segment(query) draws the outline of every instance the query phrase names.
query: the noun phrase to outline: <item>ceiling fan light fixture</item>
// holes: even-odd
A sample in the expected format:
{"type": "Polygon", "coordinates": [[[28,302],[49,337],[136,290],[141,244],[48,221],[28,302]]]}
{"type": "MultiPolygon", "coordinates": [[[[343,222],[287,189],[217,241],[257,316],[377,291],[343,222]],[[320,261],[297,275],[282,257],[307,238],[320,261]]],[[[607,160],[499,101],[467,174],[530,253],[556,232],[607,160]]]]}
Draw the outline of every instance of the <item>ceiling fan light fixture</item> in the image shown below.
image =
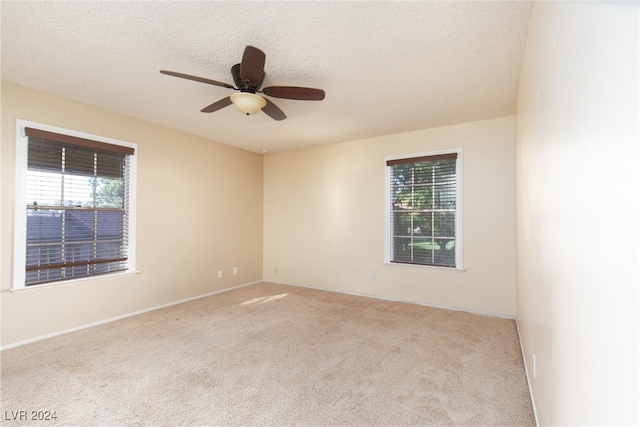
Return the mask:
{"type": "Polygon", "coordinates": [[[231,95],[230,98],[233,103],[241,113],[248,115],[255,114],[263,108],[267,104],[266,100],[262,97],[258,95],[248,92],[239,92],[231,95]]]}

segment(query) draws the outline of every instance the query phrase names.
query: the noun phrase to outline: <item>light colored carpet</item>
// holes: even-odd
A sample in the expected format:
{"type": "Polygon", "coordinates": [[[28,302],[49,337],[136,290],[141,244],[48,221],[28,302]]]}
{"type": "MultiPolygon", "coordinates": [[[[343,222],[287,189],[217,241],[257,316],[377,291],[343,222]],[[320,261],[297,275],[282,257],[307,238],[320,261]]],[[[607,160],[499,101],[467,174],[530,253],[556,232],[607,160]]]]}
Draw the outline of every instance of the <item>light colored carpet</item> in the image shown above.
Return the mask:
{"type": "Polygon", "coordinates": [[[415,305],[290,286],[262,283],[7,350],[2,353],[2,409],[5,426],[25,424],[6,420],[15,411],[56,411],[56,421],[27,421],[31,425],[133,426],[258,425],[535,425],[514,321],[415,305]]]}

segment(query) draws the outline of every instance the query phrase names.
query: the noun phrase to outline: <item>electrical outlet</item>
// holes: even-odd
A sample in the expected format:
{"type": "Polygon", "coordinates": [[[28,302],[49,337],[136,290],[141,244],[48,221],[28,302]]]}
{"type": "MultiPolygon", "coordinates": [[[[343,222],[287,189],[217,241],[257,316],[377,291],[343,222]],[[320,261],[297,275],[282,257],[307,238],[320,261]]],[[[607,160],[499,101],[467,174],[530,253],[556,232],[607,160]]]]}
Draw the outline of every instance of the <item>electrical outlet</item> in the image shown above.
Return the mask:
{"type": "Polygon", "coordinates": [[[237,267],[233,267],[232,273],[234,276],[238,275],[238,269],[237,267]]]}
{"type": "Polygon", "coordinates": [[[370,273],[369,276],[369,281],[371,282],[375,282],[376,278],[376,277],[375,273],[370,273]]]}
{"type": "Polygon", "coordinates": [[[537,376],[537,366],[536,355],[534,354],[532,354],[532,372],[533,378],[536,378],[537,376]]]}
{"type": "Polygon", "coordinates": [[[218,272],[218,277],[220,280],[223,276],[223,272],[224,271],[220,270],[218,272]]]}
{"type": "Polygon", "coordinates": [[[279,269],[277,266],[275,269],[275,274],[277,277],[279,270],[279,269]]]}

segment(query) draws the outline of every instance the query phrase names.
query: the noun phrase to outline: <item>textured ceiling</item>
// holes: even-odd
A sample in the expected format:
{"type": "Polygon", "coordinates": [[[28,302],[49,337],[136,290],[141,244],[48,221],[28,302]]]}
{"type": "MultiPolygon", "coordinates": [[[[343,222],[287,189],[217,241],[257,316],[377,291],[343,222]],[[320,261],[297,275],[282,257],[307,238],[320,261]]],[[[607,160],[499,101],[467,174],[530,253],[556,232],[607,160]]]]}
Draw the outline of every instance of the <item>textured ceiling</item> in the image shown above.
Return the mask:
{"type": "Polygon", "coordinates": [[[38,2],[40,1],[1,1],[1,79],[258,153],[264,147],[271,152],[377,136],[514,114],[516,95],[531,2],[402,2],[398,1],[326,2],[110,1],[38,2]],[[299,101],[271,98],[289,117],[278,123],[262,113],[247,118],[231,106],[210,114],[199,112],[204,107],[234,92],[228,89],[163,75],[158,70],[166,69],[231,83],[230,67],[241,60],[245,45],[252,45],[266,52],[265,85],[309,86],[326,90],[324,101],[299,101]]]}

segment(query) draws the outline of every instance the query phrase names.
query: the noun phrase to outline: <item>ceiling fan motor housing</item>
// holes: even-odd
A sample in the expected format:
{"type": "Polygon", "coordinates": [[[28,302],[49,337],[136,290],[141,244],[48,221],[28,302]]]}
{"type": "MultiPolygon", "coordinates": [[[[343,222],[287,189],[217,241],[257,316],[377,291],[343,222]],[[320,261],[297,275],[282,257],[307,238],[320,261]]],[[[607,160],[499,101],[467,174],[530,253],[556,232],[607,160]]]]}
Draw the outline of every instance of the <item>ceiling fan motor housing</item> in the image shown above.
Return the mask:
{"type": "Polygon", "coordinates": [[[263,82],[265,77],[265,73],[263,71],[261,80],[255,85],[249,80],[243,80],[241,77],[241,63],[237,63],[231,68],[231,72],[234,82],[236,86],[241,92],[245,92],[256,93],[261,86],[263,82]]]}

